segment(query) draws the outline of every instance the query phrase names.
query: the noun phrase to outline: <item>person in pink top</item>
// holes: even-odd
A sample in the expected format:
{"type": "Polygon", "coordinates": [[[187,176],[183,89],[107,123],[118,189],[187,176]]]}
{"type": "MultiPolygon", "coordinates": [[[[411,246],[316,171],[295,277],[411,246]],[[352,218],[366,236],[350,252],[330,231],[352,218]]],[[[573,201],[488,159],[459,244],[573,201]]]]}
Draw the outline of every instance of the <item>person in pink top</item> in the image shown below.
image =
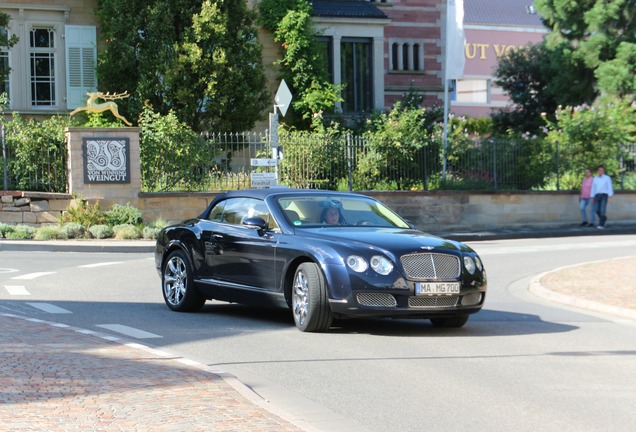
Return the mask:
{"type": "Polygon", "coordinates": [[[582,221],[580,225],[583,226],[594,226],[594,210],[591,204],[592,200],[591,191],[594,177],[592,175],[591,171],[588,167],[585,171],[585,175],[582,181],[579,199],[579,207],[582,221]],[[588,208],[590,216],[589,221],[587,216],[588,208]]]}

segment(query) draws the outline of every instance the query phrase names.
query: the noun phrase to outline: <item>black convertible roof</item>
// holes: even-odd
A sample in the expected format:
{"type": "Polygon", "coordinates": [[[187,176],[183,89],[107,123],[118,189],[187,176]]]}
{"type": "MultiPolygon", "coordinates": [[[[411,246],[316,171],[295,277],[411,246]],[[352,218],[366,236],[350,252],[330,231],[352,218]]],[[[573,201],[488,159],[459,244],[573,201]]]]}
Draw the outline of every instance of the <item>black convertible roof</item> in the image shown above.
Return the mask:
{"type": "Polygon", "coordinates": [[[361,195],[350,192],[344,192],[327,190],[307,189],[302,189],[279,187],[272,187],[274,188],[251,189],[244,189],[225,192],[222,196],[225,197],[249,197],[263,199],[271,195],[299,193],[310,194],[327,194],[350,195],[361,195]]]}

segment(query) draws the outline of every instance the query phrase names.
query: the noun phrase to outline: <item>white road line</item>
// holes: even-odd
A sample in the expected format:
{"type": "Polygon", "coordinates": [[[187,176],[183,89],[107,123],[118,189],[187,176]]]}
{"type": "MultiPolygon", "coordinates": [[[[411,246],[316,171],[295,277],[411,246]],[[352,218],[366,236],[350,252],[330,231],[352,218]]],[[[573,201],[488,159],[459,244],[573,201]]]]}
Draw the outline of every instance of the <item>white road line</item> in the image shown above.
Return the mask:
{"type": "Polygon", "coordinates": [[[31,295],[31,293],[23,286],[5,286],[5,287],[9,294],[13,296],[26,295],[31,295]]]}
{"type": "Polygon", "coordinates": [[[124,262],[101,262],[103,263],[98,263],[83,265],[78,266],[81,268],[90,268],[106,266],[114,265],[118,264],[122,264],[124,262]]]}
{"type": "Polygon", "coordinates": [[[20,271],[18,269],[4,268],[0,268],[0,273],[11,273],[20,271]]]}
{"type": "Polygon", "coordinates": [[[35,273],[31,273],[18,276],[12,278],[10,279],[17,280],[30,280],[43,276],[51,274],[55,274],[57,272],[33,272],[35,273]]]}
{"type": "Polygon", "coordinates": [[[26,303],[29,305],[33,307],[41,310],[48,313],[57,314],[71,314],[72,312],[49,303],[26,303]]]}
{"type": "Polygon", "coordinates": [[[104,324],[96,326],[102,328],[131,337],[138,339],[162,338],[162,336],[147,332],[134,328],[122,325],[116,324],[104,324]]]}

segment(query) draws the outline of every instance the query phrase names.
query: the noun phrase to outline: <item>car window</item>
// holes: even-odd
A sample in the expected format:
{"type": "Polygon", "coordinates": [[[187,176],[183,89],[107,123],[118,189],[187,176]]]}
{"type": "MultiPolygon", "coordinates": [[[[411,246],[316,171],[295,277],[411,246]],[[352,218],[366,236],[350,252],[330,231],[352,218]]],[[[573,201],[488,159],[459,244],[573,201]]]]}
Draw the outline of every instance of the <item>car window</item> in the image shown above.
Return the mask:
{"type": "Polygon", "coordinates": [[[256,217],[260,217],[268,223],[270,229],[277,229],[278,227],[270,216],[268,209],[264,201],[252,198],[231,198],[221,202],[214,206],[209,215],[208,219],[217,222],[221,222],[236,225],[243,225],[245,218],[256,217]]]}
{"type": "Polygon", "coordinates": [[[365,197],[346,197],[334,195],[316,195],[281,197],[278,201],[290,223],[296,226],[303,226],[307,227],[335,225],[392,227],[409,228],[409,224],[391,210],[379,202],[365,197]]]}
{"type": "Polygon", "coordinates": [[[224,208],[226,201],[221,201],[221,202],[215,205],[210,212],[207,218],[209,220],[216,222],[221,222],[222,217],[224,208]]]}

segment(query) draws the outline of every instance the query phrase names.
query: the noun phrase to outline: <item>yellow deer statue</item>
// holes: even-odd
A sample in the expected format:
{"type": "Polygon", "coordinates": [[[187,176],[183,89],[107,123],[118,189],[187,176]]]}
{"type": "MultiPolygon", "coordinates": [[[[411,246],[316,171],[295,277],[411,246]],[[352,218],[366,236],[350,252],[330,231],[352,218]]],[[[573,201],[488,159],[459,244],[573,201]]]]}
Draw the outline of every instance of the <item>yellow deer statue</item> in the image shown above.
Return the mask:
{"type": "Polygon", "coordinates": [[[86,106],[77,108],[70,113],[70,117],[81,111],[85,111],[99,113],[110,110],[113,115],[129,126],[133,125],[119,114],[117,104],[113,100],[123,99],[130,96],[127,92],[116,94],[97,92],[88,92],[87,94],[89,97],[87,101],[86,106]],[[102,103],[96,103],[97,99],[102,99],[106,101],[102,103]]]}

